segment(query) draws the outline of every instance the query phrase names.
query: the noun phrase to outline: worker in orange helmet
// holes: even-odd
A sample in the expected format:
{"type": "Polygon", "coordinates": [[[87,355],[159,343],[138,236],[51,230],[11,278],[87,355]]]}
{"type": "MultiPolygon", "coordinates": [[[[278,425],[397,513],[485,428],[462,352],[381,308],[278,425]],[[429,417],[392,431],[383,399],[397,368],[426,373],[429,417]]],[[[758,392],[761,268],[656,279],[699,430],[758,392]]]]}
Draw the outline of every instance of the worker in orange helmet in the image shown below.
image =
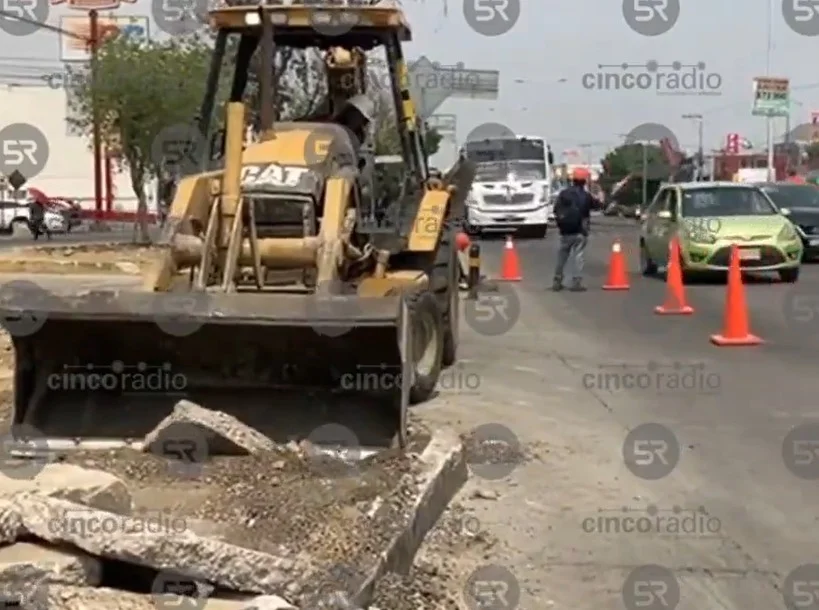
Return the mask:
{"type": "Polygon", "coordinates": [[[569,291],[582,292],[586,290],[582,282],[584,263],[584,255],[590,228],[591,211],[594,206],[594,199],[586,188],[590,175],[588,169],[581,167],[574,170],[571,177],[572,185],[560,192],[554,206],[554,213],[560,237],[557,262],[553,282],[553,289],[560,292],[563,288],[564,270],[569,259],[573,259],[573,275],[569,291]]]}

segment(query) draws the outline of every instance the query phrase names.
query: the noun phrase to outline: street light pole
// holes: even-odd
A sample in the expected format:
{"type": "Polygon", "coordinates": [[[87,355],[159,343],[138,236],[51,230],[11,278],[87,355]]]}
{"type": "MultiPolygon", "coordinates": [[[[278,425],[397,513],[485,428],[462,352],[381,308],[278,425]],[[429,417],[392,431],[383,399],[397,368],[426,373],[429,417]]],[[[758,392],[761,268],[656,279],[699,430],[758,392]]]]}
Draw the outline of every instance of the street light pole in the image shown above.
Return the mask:
{"type": "Polygon", "coordinates": [[[697,181],[701,181],[704,174],[704,151],[703,146],[704,118],[702,114],[684,114],[681,118],[698,121],[698,142],[697,165],[697,181]]]}
{"type": "Polygon", "coordinates": [[[89,42],[91,55],[90,78],[90,84],[92,99],[92,131],[94,166],[95,221],[96,227],[99,228],[102,224],[103,219],[102,214],[102,142],[99,107],[97,97],[98,59],[99,37],[98,11],[92,9],[89,13],[90,25],[90,38],[89,42]]]}
{"type": "Polygon", "coordinates": [[[648,159],[648,155],[647,142],[641,142],[642,152],[642,202],[641,211],[645,210],[647,206],[647,181],[648,159]]]}

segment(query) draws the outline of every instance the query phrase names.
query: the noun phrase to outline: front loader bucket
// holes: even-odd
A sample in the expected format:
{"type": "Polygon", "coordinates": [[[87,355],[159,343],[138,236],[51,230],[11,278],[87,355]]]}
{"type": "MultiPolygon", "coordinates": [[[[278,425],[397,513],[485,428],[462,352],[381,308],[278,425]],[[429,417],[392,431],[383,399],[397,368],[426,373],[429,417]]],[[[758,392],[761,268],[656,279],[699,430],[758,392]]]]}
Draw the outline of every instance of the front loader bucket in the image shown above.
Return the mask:
{"type": "Polygon", "coordinates": [[[362,448],[406,444],[409,385],[412,379],[407,307],[402,298],[323,297],[275,293],[148,293],[105,291],[73,296],[7,297],[0,300],[0,321],[12,336],[15,355],[13,429],[32,430],[48,439],[50,449],[117,447],[125,443],[136,446],[184,398],[234,416],[280,443],[307,438],[320,445],[323,425],[340,424],[362,448]]]}

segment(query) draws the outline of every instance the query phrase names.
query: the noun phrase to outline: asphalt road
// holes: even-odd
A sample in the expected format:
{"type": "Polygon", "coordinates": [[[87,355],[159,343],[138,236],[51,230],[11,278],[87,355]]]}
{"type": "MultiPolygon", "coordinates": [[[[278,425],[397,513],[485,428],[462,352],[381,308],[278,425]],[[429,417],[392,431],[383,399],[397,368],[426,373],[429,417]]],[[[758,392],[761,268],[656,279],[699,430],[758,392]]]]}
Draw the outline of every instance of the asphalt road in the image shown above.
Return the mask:
{"type": "MultiPolygon", "coordinates": [[[[467,429],[488,424],[509,428],[534,457],[497,481],[476,469],[461,501],[502,545],[481,557],[481,562],[507,567],[520,594],[519,608],[662,610],[726,609],[819,610],[818,508],[819,504],[819,424],[817,359],[819,332],[819,266],[806,265],[796,286],[761,280],[746,285],[752,328],[766,343],[757,347],[717,348],[708,339],[722,328],[725,290],[724,280],[686,287],[695,313],[687,317],[661,317],[652,311],[664,298],[664,283],[638,276],[637,230],[634,221],[598,218],[587,252],[587,294],[550,291],[557,236],[517,243],[525,279],[500,293],[507,296],[505,318],[498,305],[483,299],[482,310],[466,303],[462,325],[461,379],[470,373],[481,378],[478,391],[443,391],[441,398],[417,409],[418,414],[435,422],[467,429]],[[632,286],[628,292],[602,292],[611,244],[620,237],[629,259],[632,286]],[[786,593],[802,605],[784,603],[786,593]],[[800,444],[787,435],[796,428],[800,444]]],[[[490,277],[498,271],[502,241],[482,241],[484,266],[490,277]]],[[[497,578],[509,578],[494,567],[497,578]]]]}

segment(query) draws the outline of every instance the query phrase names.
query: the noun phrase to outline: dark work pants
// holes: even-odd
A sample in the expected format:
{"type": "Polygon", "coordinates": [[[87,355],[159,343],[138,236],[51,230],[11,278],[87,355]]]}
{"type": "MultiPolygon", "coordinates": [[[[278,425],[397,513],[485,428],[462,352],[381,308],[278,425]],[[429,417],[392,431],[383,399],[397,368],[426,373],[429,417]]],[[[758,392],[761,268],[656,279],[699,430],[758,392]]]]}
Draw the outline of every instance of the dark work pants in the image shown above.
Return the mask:
{"type": "Polygon", "coordinates": [[[573,260],[573,273],[572,277],[575,283],[579,283],[582,279],[584,264],[584,257],[587,240],[587,236],[580,234],[560,236],[557,262],[554,277],[555,282],[562,282],[565,268],[570,258],[573,260]]]}
{"type": "Polygon", "coordinates": [[[33,236],[33,239],[36,241],[42,233],[45,233],[48,239],[51,240],[51,234],[44,220],[45,219],[34,219],[29,222],[29,228],[33,236]]]}

